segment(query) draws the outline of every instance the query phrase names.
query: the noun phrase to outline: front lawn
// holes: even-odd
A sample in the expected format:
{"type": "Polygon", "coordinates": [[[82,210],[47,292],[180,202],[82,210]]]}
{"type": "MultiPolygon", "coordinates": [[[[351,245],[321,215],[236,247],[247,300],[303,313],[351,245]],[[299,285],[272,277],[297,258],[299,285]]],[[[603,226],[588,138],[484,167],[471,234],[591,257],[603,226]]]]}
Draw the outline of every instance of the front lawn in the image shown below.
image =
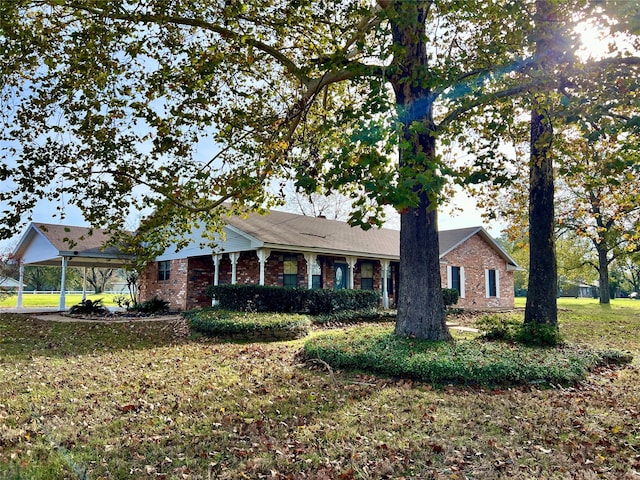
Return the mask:
{"type": "MultiPolygon", "coordinates": [[[[40,293],[36,294],[30,293],[23,293],[23,308],[38,308],[59,307],[59,294],[50,294],[40,293]]],[[[115,298],[123,295],[109,294],[87,294],[86,298],[93,301],[101,299],[104,306],[117,306],[115,298]]],[[[11,295],[7,296],[0,296],[0,308],[12,308],[16,307],[17,295],[11,295]]],[[[82,294],[66,294],[65,299],[66,307],[68,308],[81,302],[82,298],[82,294]]]]}
{"type": "MultiPolygon", "coordinates": [[[[312,363],[302,365],[297,356],[305,340],[267,343],[233,343],[174,336],[175,325],[168,321],[138,321],[130,323],[59,323],[35,320],[19,315],[0,314],[0,479],[125,479],[261,479],[504,478],[634,478],[640,470],[640,304],[614,303],[609,309],[561,302],[561,326],[565,337],[599,349],[614,347],[632,351],[636,358],[631,366],[622,370],[602,369],[577,386],[549,389],[534,384],[517,388],[444,386],[440,388],[407,379],[378,378],[369,374],[351,374],[312,363]]],[[[314,330],[309,338],[325,333],[314,330]]]]}

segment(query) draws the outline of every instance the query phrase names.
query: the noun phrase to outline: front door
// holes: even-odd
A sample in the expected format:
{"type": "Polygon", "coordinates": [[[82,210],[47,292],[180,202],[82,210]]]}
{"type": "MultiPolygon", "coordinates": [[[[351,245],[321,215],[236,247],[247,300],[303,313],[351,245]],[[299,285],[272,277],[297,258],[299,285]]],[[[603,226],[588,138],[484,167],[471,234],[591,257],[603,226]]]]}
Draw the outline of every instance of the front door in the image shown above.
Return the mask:
{"type": "Polygon", "coordinates": [[[347,288],[347,267],[346,263],[334,263],[334,289],[343,289],[347,288]]]}

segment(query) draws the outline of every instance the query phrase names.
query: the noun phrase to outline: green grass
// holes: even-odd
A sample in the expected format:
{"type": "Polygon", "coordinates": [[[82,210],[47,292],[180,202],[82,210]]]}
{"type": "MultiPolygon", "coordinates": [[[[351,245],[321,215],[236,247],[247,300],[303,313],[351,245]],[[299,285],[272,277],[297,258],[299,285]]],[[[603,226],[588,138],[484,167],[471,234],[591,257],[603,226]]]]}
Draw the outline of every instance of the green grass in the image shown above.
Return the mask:
{"type": "Polygon", "coordinates": [[[307,359],[317,358],[336,368],[343,368],[424,381],[440,385],[449,383],[494,385],[507,384],[574,384],[585,379],[589,371],[607,362],[608,358],[606,352],[599,352],[584,348],[549,348],[529,347],[503,342],[489,342],[478,339],[459,340],[455,342],[433,342],[399,338],[393,334],[393,329],[389,327],[370,327],[328,333],[314,338],[305,343],[304,351],[307,359]]]}
{"type": "MultiPolygon", "coordinates": [[[[23,296],[23,308],[34,308],[59,307],[59,294],[35,294],[25,293],[23,296]]],[[[121,295],[109,294],[87,294],[86,298],[94,301],[101,298],[103,306],[117,306],[113,298],[121,295]]],[[[17,295],[0,297],[0,308],[12,308],[16,307],[17,295]]],[[[82,294],[67,294],[65,297],[65,304],[67,308],[80,303],[82,299],[82,294]]]]}
{"type": "MultiPolygon", "coordinates": [[[[503,479],[634,478],[640,469],[640,337],[640,303],[613,303],[610,308],[561,301],[560,324],[565,338],[598,349],[613,346],[630,350],[637,358],[628,369],[601,369],[576,386],[551,389],[531,385],[519,388],[499,388],[446,386],[436,389],[425,383],[350,373],[311,362],[302,366],[299,356],[304,340],[268,343],[231,343],[175,336],[172,322],[137,321],[132,323],[60,323],[37,320],[21,315],[0,314],[0,479],[121,479],[345,478],[350,479],[415,478],[503,479]]],[[[359,326],[344,331],[357,333],[359,326]]]]}

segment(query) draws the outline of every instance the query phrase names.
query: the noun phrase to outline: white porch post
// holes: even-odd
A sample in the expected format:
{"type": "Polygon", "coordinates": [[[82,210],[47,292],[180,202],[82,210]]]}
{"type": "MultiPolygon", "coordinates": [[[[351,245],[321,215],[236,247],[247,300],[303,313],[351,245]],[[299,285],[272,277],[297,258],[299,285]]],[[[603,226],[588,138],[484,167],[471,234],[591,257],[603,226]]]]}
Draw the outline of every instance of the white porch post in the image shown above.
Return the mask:
{"type": "Polygon", "coordinates": [[[268,249],[261,248],[256,251],[259,263],[259,285],[265,285],[265,265],[267,260],[270,255],[270,250],[268,249]]]}
{"type": "Polygon", "coordinates": [[[307,285],[308,289],[313,289],[313,267],[317,260],[317,255],[312,253],[305,253],[304,256],[306,262],[307,274],[308,283],[307,285]]]}
{"type": "Polygon", "coordinates": [[[217,254],[213,254],[212,257],[214,268],[213,285],[216,286],[219,284],[219,267],[220,259],[221,255],[217,254]]]}
{"type": "Polygon", "coordinates": [[[238,282],[236,276],[237,272],[236,268],[238,259],[239,259],[240,254],[237,252],[231,252],[233,253],[229,253],[229,256],[231,261],[232,267],[231,284],[234,285],[238,282]]]}
{"type": "Polygon", "coordinates": [[[17,297],[17,302],[16,307],[18,308],[22,308],[23,304],[24,272],[24,265],[21,260],[19,263],[19,281],[17,297]]]}
{"type": "MultiPolygon", "coordinates": [[[[216,286],[219,284],[219,269],[220,257],[222,257],[218,254],[213,254],[212,257],[214,268],[213,285],[216,286]]],[[[215,306],[217,304],[217,300],[214,298],[212,298],[212,306],[215,306]]]]}
{"type": "Polygon", "coordinates": [[[87,272],[87,266],[83,267],[83,284],[82,301],[85,301],[86,299],[86,292],[87,272]]]}
{"type": "Polygon", "coordinates": [[[349,285],[348,289],[354,289],[354,278],[355,266],[357,261],[357,257],[346,257],[346,261],[348,266],[349,272],[349,279],[348,285],[349,285]]]}
{"type": "Polygon", "coordinates": [[[382,305],[385,309],[389,308],[389,301],[387,285],[387,281],[390,263],[390,260],[380,260],[381,268],[381,272],[382,294],[382,305]]]}
{"type": "Polygon", "coordinates": [[[62,256],[61,275],[60,285],[59,308],[60,311],[64,311],[66,306],[66,280],[67,258],[62,256]]]}

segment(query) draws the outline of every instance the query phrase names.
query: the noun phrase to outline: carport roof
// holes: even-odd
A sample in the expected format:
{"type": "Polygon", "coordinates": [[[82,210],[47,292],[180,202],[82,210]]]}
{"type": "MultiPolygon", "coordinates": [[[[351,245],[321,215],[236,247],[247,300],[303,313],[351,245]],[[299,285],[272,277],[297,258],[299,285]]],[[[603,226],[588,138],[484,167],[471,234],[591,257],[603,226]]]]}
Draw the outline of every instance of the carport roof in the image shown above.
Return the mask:
{"type": "Polygon", "coordinates": [[[15,258],[25,264],[61,266],[62,257],[67,257],[67,262],[70,267],[77,266],[115,268],[120,268],[130,261],[131,257],[120,252],[118,248],[107,245],[110,239],[110,235],[100,229],[33,222],[27,227],[13,253],[15,258]]]}

